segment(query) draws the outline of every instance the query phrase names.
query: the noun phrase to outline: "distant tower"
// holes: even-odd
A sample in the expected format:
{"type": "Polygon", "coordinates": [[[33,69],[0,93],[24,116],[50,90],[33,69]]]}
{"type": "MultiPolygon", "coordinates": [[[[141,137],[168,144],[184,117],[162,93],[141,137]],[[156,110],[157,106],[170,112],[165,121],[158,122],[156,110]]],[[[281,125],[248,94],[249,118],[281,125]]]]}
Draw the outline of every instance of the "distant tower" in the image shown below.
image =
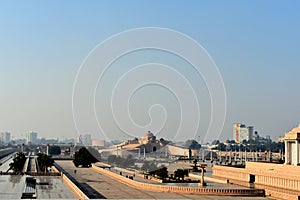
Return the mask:
{"type": "Polygon", "coordinates": [[[28,132],[27,135],[27,144],[31,143],[32,144],[36,144],[37,142],[37,137],[38,133],[36,132],[30,131],[32,132],[28,132]]]}
{"type": "Polygon", "coordinates": [[[50,147],[48,143],[46,149],[46,154],[49,155],[49,149],[50,147]]]}
{"type": "Polygon", "coordinates": [[[253,138],[254,127],[252,126],[246,126],[245,124],[237,123],[235,125],[234,123],[233,138],[236,143],[242,143],[244,139],[245,140],[248,141],[253,138]]]}
{"type": "Polygon", "coordinates": [[[0,137],[0,142],[2,142],[6,144],[10,142],[11,140],[11,133],[9,132],[1,132],[0,137]]]}

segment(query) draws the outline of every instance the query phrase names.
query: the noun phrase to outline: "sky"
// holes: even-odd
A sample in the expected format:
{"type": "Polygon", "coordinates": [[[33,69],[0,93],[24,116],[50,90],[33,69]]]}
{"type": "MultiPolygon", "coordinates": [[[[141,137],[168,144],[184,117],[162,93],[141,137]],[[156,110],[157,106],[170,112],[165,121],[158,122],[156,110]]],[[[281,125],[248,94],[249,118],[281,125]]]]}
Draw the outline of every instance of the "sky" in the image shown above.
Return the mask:
{"type": "MultiPolygon", "coordinates": [[[[218,139],[232,139],[233,124],[239,122],[254,126],[261,136],[269,135],[275,139],[300,123],[299,89],[300,59],[300,24],[299,1],[153,1],[0,1],[0,131],[10,131],[14,138],[24,137],[27,131],[38,131],[38,137],[57,138],[69,138],[86,133],[92,134],[94,138],[103,138],[100,130],[91,125],[88,129],[78,130],[74,121],[72,109],[72,91],[77,72],[91,51],[99,44],[113,35],[132,29],[146,27],[158,27],[170,29],[180,32],[192,38],[206,49],[220,72],[226,91],[226,116],[223,128],[218,139]]],[[[103,124],[103,131],[112,139],[125,139],[126,135],[112,120],[112,116],[107,95],[111,92],[118,79],[135,65],[152,62],[160,62],[172,66],[187,78],[195,89],[201,112],[201,119],[197,139],[203,139],[203,133],[207,130],[210,117],[210,103],[208,90],[201,76],[196,76],[189,64],[166,52],[145,50],[141,52],[132,53],[113,64],[97,90],[95,105],[99,121],[103,124]]],[[[172,139],[180,121],[180,113],[179,104],[174,95],[167,88],[151,85],[138,90],[132,97],[132,101],[128,105],[134,122],[141,125],[149,125],[149,108],[155,104],[162,104],[169,115],[164,115],[164,109],[155,106],[154,112],[160,121],[168,120],[162,130],[146,126],[162,137],[172,139]]],[[[127,137],[142,136],[144,132],[127,134],[127,137]]],[[[176,140],[187,140],[184,132],[176,140]]],[[[86,117],[87,127],[90,121],[96,121],[86,117]]]]}

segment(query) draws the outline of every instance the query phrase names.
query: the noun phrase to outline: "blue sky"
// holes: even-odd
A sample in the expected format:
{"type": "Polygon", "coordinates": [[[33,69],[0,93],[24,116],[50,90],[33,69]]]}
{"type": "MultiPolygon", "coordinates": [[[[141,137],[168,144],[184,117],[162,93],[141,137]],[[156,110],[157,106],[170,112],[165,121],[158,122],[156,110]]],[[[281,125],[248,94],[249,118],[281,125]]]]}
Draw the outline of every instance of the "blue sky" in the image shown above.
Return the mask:
{"type": "Polygon", "coordinates": [[[72,86],[77,70],[84,59],[95,46],[110,36],[129,29],[149,26],[169,28],[185,33],[201,44],[209,53],[220,70],[227,91],[227,115],[221,139],[232,138],[232,127],[234,122],[243,122],[253,126],[263,135],[270,135],[274,139],[300,123],[299,88],[300,60],[299,56],[300,48],[300,26],[299,1],[163,1],[18,1],[0,1],[0,89],[1,93],[0,106],[0,131],[8,130],[17,137],[24,136],[27,131],[34,130],[39,132],[39,136],[56,138],[61,137],[73,137],[77,135],[72,116],[71,104],[72,86]]]}

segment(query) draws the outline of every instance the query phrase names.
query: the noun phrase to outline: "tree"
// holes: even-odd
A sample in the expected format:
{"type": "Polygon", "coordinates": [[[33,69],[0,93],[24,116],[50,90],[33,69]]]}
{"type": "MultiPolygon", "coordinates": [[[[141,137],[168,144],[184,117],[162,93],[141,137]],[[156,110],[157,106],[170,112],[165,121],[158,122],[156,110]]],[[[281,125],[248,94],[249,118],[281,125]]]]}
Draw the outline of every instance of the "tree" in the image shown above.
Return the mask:
{"type": "Polygon", "coordinates": [[[141,168],[141,171],[146,172],[152,172],[154,174],[157,169],[157,167],[155,163],[150,163],[147,161],[145,162],[144,163],[141,168]]]}
{"type": "Polygon", "coordinates": [[[186,141],[184,146],[191,149],[195,150],[196,149],[200,149],[201,148],[201,144],[200,144],[195,140],[188,140],[186,141]]]}
{"type": "Polygon", "coordinates": [[[61,148],[58,146],[49,146],[49,154],[54,155],[60,155],[61,153],[61,148]]]}
{"type": "Polygon", "coordinates": [[[110,164],[116,164],[118,166],[126,168],[132,166],[134,166],[136,160],[131,156],[133,155],[128,155],[127,158],[123,158],[119,156],[113,155],[109,155],[107,159],[107,162],[110,164]]]}
{"type": "Polygon", "coordinates": [[[117,158],[117,156],[115,155],[109,155],[107,159],[107,162],[110,164],[112,164],[116,162],[117,158]]]}
{"type": "Polygon", "coordinates": [[[101,155],[95,148],[89,147],[88,146],[88,150],[93,157],[97,159],[97,161],[101,161],[101,155]]]}
{"type": "Polygon", "coordinates": [[[13,162],[9,164],[10,168],[11,169],[15,172],[19,173],[22,172],[26,159],[26,157],[24,153],[20,152],[18,152],[16,156],[13,160],[13,162]]]}
{"type": "Polygon", "coordinates": [[[45,171],[46,172],[48,167],[49,167],[53,166],[54,160],[51,158],[53,157],[43,153],[38,153],[37,155],[38,157],[37,159],[39,167],[41,171],[45,171]]]}
{"type": "Polygon", "coordinates": [[[196,171],[198,171],[197,162],[198,164],[198,159],[194,159],[193,162],[194,166],[193,164],[193,169],[194,173],[196,171]]]}
{"type": "Polygon", "coordinates": [[[80,151],[75,152],[74,158],[73,162],[76,167],[80,166],[81,165],[83,167],[90,167],[92,163],[94,163],[98,161],[85,147],[83,147],[78,150],[80,151]]]}
{"type": "Polygon", "coordinates": [[[181,169],[177,169],[174,173],[175,180],[176,179],[178,179],[181,180],[179,179],[183,180],[185,176],[188,176],[188,170],[181,169]]]}
{"type": "Polygon", "coordinates": [[[155,175],[164,180],[165,179],[168,177],[168,172],[167,167],[163,167],[157,170],[156,171],[155,175]]]}

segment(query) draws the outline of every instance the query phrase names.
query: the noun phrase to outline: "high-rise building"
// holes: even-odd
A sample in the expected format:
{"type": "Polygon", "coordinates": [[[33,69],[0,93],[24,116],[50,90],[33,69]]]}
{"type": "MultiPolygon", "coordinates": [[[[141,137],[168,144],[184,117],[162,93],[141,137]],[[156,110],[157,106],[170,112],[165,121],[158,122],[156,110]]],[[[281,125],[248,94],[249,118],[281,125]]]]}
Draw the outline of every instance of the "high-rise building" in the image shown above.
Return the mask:
{"type": "Polygon", "coordinates": [[[39,133],[35,132],[31,131],[32,132],[28,132],[27,135],[27,144],[31,143],[32,144],[36,144],[37,142],[37,134],[39,133]]]}
{"type": "Polygon", "coordinates": [[[0,137],[0,142],[3,143],[9,143],[11,140],[11,133],[6,131],[7,132],[1,132],[0,137]]]}
{"type": "Polygon", "coordinates": [[[92,139],[90,134],[83,134],[85,135],[81,135],[77,136],[76,141],[76,143],[85,145],[86,146],[91,146],[92,144],[92,139]]]}
{"type": "Polygon", "coordinates": [[[90,134],[87,134],[83,135],[83,136],[82,140],[84,141],[82,141],[85,146],[88,146],[92,145],[92,139],[90,134]]]}
{"type": "Polygon", "coordinates": [[[253,138],[254,127],[252,126],[246,126],[245,124],[237,123],[235,124],[234,125],[233,138],[236,142],[237,143],[241,143],[245,140],[248,141],[253,138]]]}

